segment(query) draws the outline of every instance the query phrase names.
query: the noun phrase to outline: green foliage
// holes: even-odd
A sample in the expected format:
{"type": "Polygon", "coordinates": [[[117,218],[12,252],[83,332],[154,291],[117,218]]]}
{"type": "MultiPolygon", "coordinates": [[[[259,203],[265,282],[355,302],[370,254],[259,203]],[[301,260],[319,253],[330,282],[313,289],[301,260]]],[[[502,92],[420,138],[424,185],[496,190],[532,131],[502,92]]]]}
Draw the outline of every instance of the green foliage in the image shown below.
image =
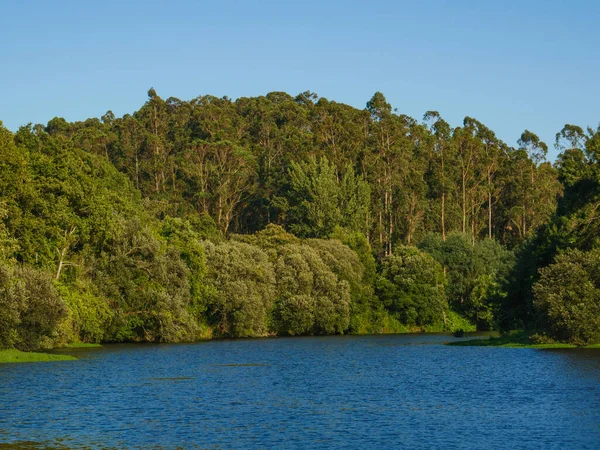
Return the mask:
{"type": "Polygon", "coordinates": [[[114,311],[113,319],[107,334],[109,340],[138,340],[173,342],[194,340],[197,330],[196,323],[190,313],[189,308],[191,302],[189,278],[189,270],[177,249],[165,245],[151,229],[137,221],[130,221],[121,224],[122,228],[108,244],[102,257],[94,263],[94,280],[104,296],[111,301],[114,311]]]}
{"type": "Polygon", "coordinates": [[[364,230],[369,207],[370,190],[368,184],[356,176],[352,167],[348,166],[341,175],[341,179],[334,165],[329,163],[326,157],[318,159],[311,159],[303,163],[292,163],[290,170],[291,195],[292,207],[290,211],[290,230],[297,235],[305,237],[325,237],[331,234],[337,225],[356,231],[364,230]]]}
{"type": "MultiPolygon", "coordinates": [[[[427,112],[423,124],[394,110],[380,91],[374,94],[363,111],[307,92],[294,97],[281,92],[233,101],[208,95],[189,100],[163,99],[151,88],[146,103],[135,113],[119,118],[109,111],[101,117],[72,123],[57,117],[45,125],[26,125],[13,134],[0,124],[0,264],[6,264],[7,287],[2,288],[20,301],[7,302],[0,313],[1,345],[45,345],[49,340],[180,341],[211,335],[213,325],[224,335],[264,335],[272,332],[293,334],[404,331],[416,327],[432,330],[476,323],[479,328],[533,323],[534,313],[532,291],[539,269],[550,264],[558,252],[573,248],[588,251],[600,245],[600,221],[596,220],[600,196],[600,130],[567,125],[557,134],[556,145],[562,151],[555,168],[544,160],[548,148],[532,131],[523,132],[517,150],[500,141],[488,127],[470,116],[454,129],[435,111],[427,112]],[[59,316],[46,325],[25,310],[15,287],[36,276],[54,280],[59,290],[59,316]],[[446,309],[436,290],[439,267],[401,244],[411,245],[423,238],[419,246],[439,262],[446,279],[445,295],[453,312],[446,309]],[[514,267],[512,254],[499,243],[518,250],[518,262],[514,267]],[[509,288],[506,281],[513,266],[509,288]]],[[[44,310],[43,299],[32,295],[44,310]]]]}
{"type": "Polygon", "coordinates": [[[269,224],[262,230],[252,235],[232,235],[231,239],[239,242],[243,242],[260,247],[264,251],[267,253],[271,262],[275,263],[277,259],[279,250],[284,246],[288,244],[298,244],[302,241],[297,237],[285,231],[284,228],[278,225],[269,224]]]}
{"type": "Polygon", "coordinates": [[[509,328],[522,325],[535,326],[536,316],[533,303],[533,287],[540,274],[539,269],[549,266],[558,253],[573,249],[587,251],[600,245],[600,223],[597,219],[597,212],[600,205],[600,183],[599,168],[596,150],[600,137],[600,130],[589,129],[585,135],[579,132],[578,127],[566,126],[556,139],[565,139],[572,148],[566,148],[557,161],[560,177],[565,185],[564,196],[559,202],[555,213],[548,223],[542,226],[532,238],[526,241],[518,253],[517,264],[511,276],[507,297],[503,307],[503,314],[505,318],[504,328],[509,328]]]}
{"type": "Polygon", "coordinates": [[[279,258],[276,265],[277,287],[277,300],[275,306],[274,316],[276,329],[282,333],[297,335],[302,334],[327,334],[342,333],[348,328],[350,313],[350,290],[348,282],[344,280],[339,280],[335,273],[324,263],[317,250],[307,245],[289,244],[281,248],[279,258]]]}
{"type": "Polygon", "coordinates": [[[339,241],[346,245],[355,252],[363,267],[363,280],[365,285],[371,285],[374,283],[377,273],[376,261],[370,244],[365,235],[360,232],[352,232],[347,229],[339,227],[336,227],[334,231],[330,237],[339,241]]]}
{"type": "Polygon", "coordinates": [[[232,241],[215,245],[208,242],[204,243],[208,266],[206,298],[209,316],[222,335],[237,337],[260,336],[266,335],[268,330],[268,315],[273,303],[275,294],[275,275],[273,267],[267,256],[260,248],[244,243],[232,241]]]}
{"type": "Polygon", "coordinates": [[[68,314],[64,326],[66,337],[70,341],[82,341],[88,343],[97,343],[105,340],[105,331],[112,320],[113,312],[107,299],[101,296],[95,285],[90,282],[86,282],[82,279],[77,281],[72,285],[58,285],[58,291],[60,296],[64,301],[67,307],[68,314]]]}
{"type": "Polygon", "coordinates": [[[0,348],[9,348],[13,347],[23,350],[31,350],[50,345],[57,336],[57,328],[67,311],[64,303],[58,295],[49,275],[31,267],[13,266],[0,266],[0,348]]]}
{"type": "Polygon", "coordinates": [[[19,341],[18,327],[20,323],[20,314],[23,307],[22,300],[19,296],[15,295],[15,290],[13,278],[13,272],[10,267],[0,266],[0,349],[9,348],[13,347],[15,343],[19,341]]]}
{"type": "Polygon", "coordinates": [[[194,226],[193,222],[186,221],[179,218],[172,218],[168,217],[162,222],[161,236],[166,239],[168,245],[173,247],[178,250],[181,258],[186,264],[189,271],[188,279],[190,287],[190,303],[189,308],[192,314],[198,321],[202,321],[202,317],[206,310],[203,297],[207,267],[206,266],[206,258],[202,241],[203,233],[204,229],[202,227],[198,232],[198,227],[194,226]]]}
{"type": "Polygon", "coordinates": [[[471,332],[477,331],[477,326],[462,316],[455,312],[451,310],[447,312],[443,331],[447,331],[454,332],[456,331],[471,332]]]}
{"type": "Polygon", "coordinates": [[[376,292],[388,310],[396,314],[402,323],[409,325],[424,326],[442,322],[448,308],[444,286],[444,279],[442,267],[431,256],[413,247],[401,246],[396,249],[396,253],[384,259],[381,274],[376,283],[376,292]]]}
{"type": "Polygon", "coordinates": [[[336,275],[339,280],[346,281],[350,287],[353,297],[360,295],[363,281],[364,268],[356,253],[349,247],[343,244],[341,241],[333,239],[306,239],[305,244],[315,249],[325,265],[336,275]]]}
{"type": "Polygon", "coordinates": [[[562,342],[583,345],[600,342],[600,249],[595,249],[587,252],[573,250],[557,255],[554,263],[547,267],[541,269],[539,279],[533,287],[534,297],[534,305],[541,318],[541,328],[552,338],[562,342]]]}
{"type": "Polygon", "coordinates": [[[474,242],[470,236],[458,233],[450,233],[445,241],[439,235],[428,235],[419,243],[419,247],[428,253],[443,266],[447,280],[447,294],[449,303],[452,309],[465,317],[470,321],[477,324],[479,329],[488,329],[494,326],[497,319],[497,313],[500,304],[505,296],[504,289],[507,278],[514,263],[514,258],[511,252],[502,247],[497,241],[490,239],[474,242]]]}
{"type": "Polygon", "coordinates": [[[3,222],[8,216],[8,212],[5,203],[0,202],[0,261],[6,261],[12,258],[14,253],[17,248],[17,244],[16,240],[11,238],[6,227],[3,222]]]}

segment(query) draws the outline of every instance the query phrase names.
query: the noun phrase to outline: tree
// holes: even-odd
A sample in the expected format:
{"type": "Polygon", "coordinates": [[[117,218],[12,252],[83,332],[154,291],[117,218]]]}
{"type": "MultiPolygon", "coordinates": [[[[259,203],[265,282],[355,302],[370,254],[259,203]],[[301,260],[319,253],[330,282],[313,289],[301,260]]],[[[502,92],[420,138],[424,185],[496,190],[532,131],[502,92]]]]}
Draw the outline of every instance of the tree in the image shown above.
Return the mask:
{"type": "Polygon", "coordinates": [[[278,331],[284,334],[327,334],[342,333],[348,328],[350,317],[350,289],[347,281],[339,280],[335,274],[324,262],[319,255],[318,251],[306,245],[289,244],[280,249],[280,254],[276,265],[277,287],[277,297],[274,313],[275,323],[278,331]]]}
{"type": "Polygon", "coordinates": [[[0,348],[8,348],[15,347],[21,350],[32,350],[52,346],[52,340],[58,336],[57,332],[60,321],[64,318],[67,312],[64,302],[58,295],[52,281],[50,274],[29,267],[9,266],[1,265],[0,273],[0,348]]]}
{"type": "Polygon", "coordinates": [[[258,336],[265,336],[268,331],[268,315],[274,301],[275,289],[275,275],[273,267],[267,256],[260,248],[244,243],[232,241],[216,245],[209,243],[205,243],[208,267],[207,280],[209,287],[206,294],[209,316],[217,326],[219,331],[222,335],[237,337],[258,336]]]}
{"type": "Polygon", "coordinates": [[[497,314],[500,304],[503,300],[503,290],[514,263],[513,254],[494,240],[486,239],[473,243],[473,239],[468,235],[460,233],[451,233],[444,242],[439,236],[431,234],[425,237],[419,244],[419,248],[426,252],[442,265],[447,281],[446,289],[448,301],[452,310],[462,315],[482,329],[489,329],[496,326],[497,314]]]}
{"type": "Polygon", "coordinates": [[[120,229],[106,244],[102,257],[95,260],[93,267],[93,276],[95,284],[100,288],[101,292],[111,303],[114,314],[106,334],[108,340],[125,341],[142,341],[177,342],[194,340],[197,332],[197,324],[191,314],[191,293],[189,268],[181,258],[181,253],[175,248],[167,246],[150,227],[137,219],[120,222],[120,229]]]}
{"type": "Polygon", "coordinates": [[[534,305],[541,319],[538,324],[552,339],[582,345],[600,342],[600,248],[585,252],[574,249],[558,255],[553,264],[540,270],[540,277],[537,283],[533,286],[534,298],[534,305]]]}
{"type": "Polygon", "coordinates": [[[525,190],[525,194],[523,198],[522,232],[525,237],[528,231],[528,226],[533,227],[531,223],[536,221],[535,205],[536,169],[540,163],[545,160],[548,149],[546,144],[540,140],[538,136],[526,129],[522,134],[518,142],[522,150],[526,152],[530,162],[529,166],[530,182],[525,190]]]}
{"type": "Polygon", "coordinates": [[[395,254],[385,258],[382,264],[382,272],[376,283],[376,292],[385,305],[392,313],[396,314],[402,323],[412,326],[424,326],[444,322],[448,308],[444,286],[444,277],[442,267],[430,256],[414,247],[401,246],[396,249],[395,254]]]}
{"type": "Polygon", "coordinates": [[[291,207],[289,220],[291,231],[300,236],[309,237],[325,237],[331,234],[337,225],[356,231],[364,230],[369,208],[369,199],[370,193],[368,183],[356,176],[352,168],[348,166],[339,178],[334,167],[326,157],[319,159],[310,159],[304,163],[292,163],[290,170],[290,177],[291,191],[289,195],[291,207]]]}
{"type": "Polygon", "coordinates": [[[452,180],[453,176],[452,171],[452,161],[453,157],[450,139],[451,139],[452,130],[448,123],[441,118],[440,114],[436,111],[429,111],[424,114],[423,120],[429,122],[431,131],[433,132],[434,140],[431,164],[433,169],[434,179],[431,184],[435,184],[439,194],[440,201],[439,226],[441,231],[442,239],[445,240],[447,228],[446,221],[447,198],[453,187],[452,180]]]}

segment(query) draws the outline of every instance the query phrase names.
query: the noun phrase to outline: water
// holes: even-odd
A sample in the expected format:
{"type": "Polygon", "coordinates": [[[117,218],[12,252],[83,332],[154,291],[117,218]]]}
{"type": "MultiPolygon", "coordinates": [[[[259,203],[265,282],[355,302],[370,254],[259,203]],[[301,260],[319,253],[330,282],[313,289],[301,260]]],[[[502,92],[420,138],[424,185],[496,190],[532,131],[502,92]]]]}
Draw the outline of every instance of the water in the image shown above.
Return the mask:
{"type": "Polygon", "coordinates": [[[452,347],[441,344],[456,339],[446,335],[396,335],[392,336],[294,338],[214,341],[185,345],[113,345],[101,349],[76,351],[80,361],[0,366],[0,444],[0,448],[252,448],[346,448],[351,449],[380,448],[438,449],[467,448],[555,449],[600,448],[600,350],[543,350],[479,347],[452,347]]]}

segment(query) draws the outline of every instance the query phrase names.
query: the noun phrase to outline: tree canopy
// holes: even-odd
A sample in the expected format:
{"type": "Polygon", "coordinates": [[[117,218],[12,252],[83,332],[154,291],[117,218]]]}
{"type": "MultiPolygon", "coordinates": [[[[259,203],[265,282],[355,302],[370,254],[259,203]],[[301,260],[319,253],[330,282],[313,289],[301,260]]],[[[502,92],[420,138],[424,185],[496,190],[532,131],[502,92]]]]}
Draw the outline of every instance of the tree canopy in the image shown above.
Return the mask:
{"type": "MultiPolygon", "coordinates": [[[[73,341],[188,341],[210,336],[262,336],[276,334],[326,334],[438,329],[452,330],[456,323],[469,323],[481,329],[527,327],[563,340],[586,342],[597,338],[579,331],[553,308],[575,297],[549,279],[575,263],[583,289],[591,284],[600,240],[600,129],[567,124],[557,133],[555,144],[560,154],[555,164],[545,161],[548,147],[533,131],[524,130],[515,149],[500,140],[492,130],[471,116],[454,128],[435,111],[427,111],[421,121],[398,112],[379,91],[359,109],[305,92],[295,96],[280,92],[234,100],[205,95],[186,101],[171,97],[164,99],[153,88],[139,110],[119,118],[109,111],[101,117],[73,122],[57,117],[44,124],[28,124],[13,133],[0,125],[0,346],[29,349],[73,341]]],[[[578,292],[592,311],[593,289],[578,292]]],[[[585,327],[583,316],[576,316],[577,326],[585,327]]]]}

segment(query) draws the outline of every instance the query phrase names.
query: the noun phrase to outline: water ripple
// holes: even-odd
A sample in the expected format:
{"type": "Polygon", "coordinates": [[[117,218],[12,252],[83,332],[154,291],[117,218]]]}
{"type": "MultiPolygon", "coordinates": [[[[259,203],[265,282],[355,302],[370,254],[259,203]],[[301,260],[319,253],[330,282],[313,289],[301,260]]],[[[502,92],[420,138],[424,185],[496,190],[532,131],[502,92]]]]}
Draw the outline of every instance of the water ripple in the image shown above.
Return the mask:
{"type": "Polygon", "coordinates": [[[481,347],[449,347],[440,344],[454,338],[443,335],[404,335],[394,336],[341,337],[215,341],[186,345],[116,345],[77,354],[84,358],[74,364],[0,365],[0,448],[240,448],[408,448],[414,449],[489,448],[537,449],[599,448],[600,438],[600,352],[571,350],[551,351],[481,347]]]}

